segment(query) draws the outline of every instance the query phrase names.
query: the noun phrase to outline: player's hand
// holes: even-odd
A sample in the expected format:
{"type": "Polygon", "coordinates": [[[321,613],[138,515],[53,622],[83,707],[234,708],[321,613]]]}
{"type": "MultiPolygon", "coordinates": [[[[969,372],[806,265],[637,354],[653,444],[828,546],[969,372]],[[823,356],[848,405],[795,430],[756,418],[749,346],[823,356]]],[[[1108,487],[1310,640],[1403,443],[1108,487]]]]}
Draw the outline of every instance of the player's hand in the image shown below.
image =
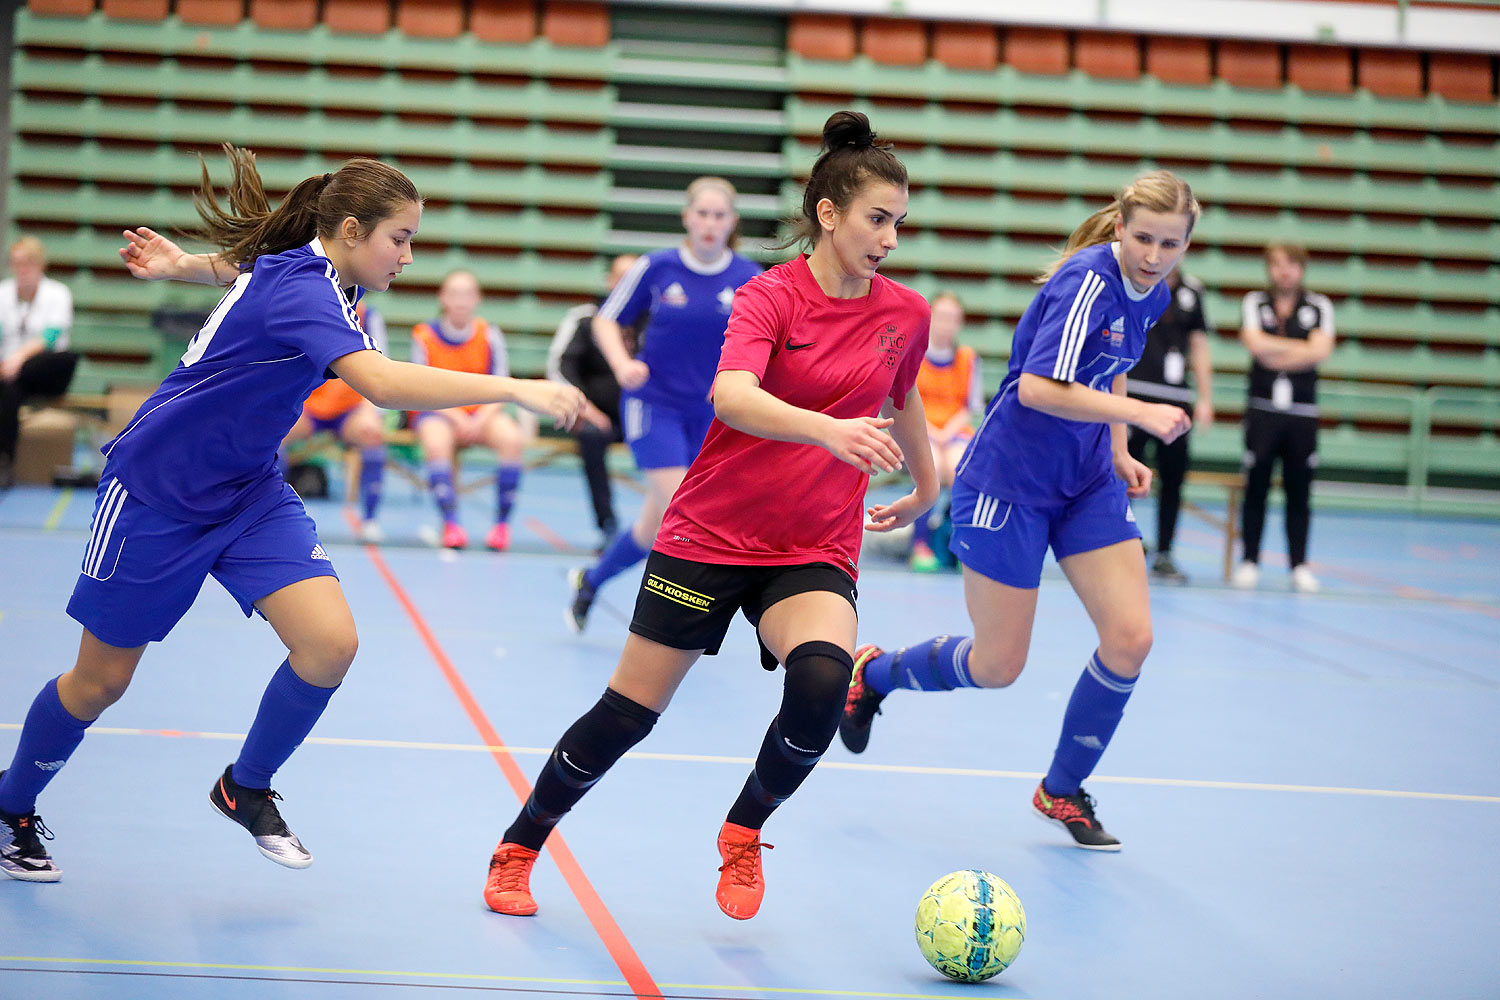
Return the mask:
{"type": "Polygon", "coordinates": [[[609,416],[585,398],[580,416],[581,420],[586,422],[603,432],[608,432],[613,428],[613,423],[609,416]]]}
{"type": "Polygon", "coordinates": [[[585,404],[583,394],[574,386],[542,379],[520,380],[516,400],[520,405],[540,415],[552,417],[557,426],[565,430],[572,430],[585,404]]]}
{"type": "Polygon", "coordinates": [[[614,372],[621,387],[628,390],[636,390],[646,383],[650,374],[649,366],[637,359],[631,359],[614,372]]]}
{"type": "Polygon", "coordinates": [[[1193,424],[1186,411],[1176,405],[1147,403],[1143,405],[1142,413],[1133,423],[1165,443],[1171,443],[1188,431],[1193,424]]]}
{"type": "Polygon", "coordinates": [[[914,491],[887,505],[877,504],[867,509],[868,521],[864,526],[866,531],[887,532],[908,525],[927,512],[931,505],[923,506],[914,491]]]}
{"type": "Polygon", "coordinates": [[[171,240],[146,227],[139,227],[133,230],[125,230],[123,234],[128,243],[118,251],[131,276],[146,280],[161,280],[179,277],[182,261],[186,255],[182,249],[171,240]]]}
{"type": "Polygon", "coordinates": [[[1126,453],[1122,455],[1116,455],[1114,459],[1115,470],[1120,479],[1126,484],[1128,498],[1139,499],[1149,496],[1154,473],[1150,468],[1126,453]]]}
{"type": "Polygon", "coordinates": [[[900,447],[884,429],[893,425],[894,418],[861,417],[833,421],[831,430],[823,443],[824,447],[837,458],[873,476],[881,472],[894,472],[900,468],[904,459],[900,447]]]}
{"type": "Polygon", "coordinates": [[[8,382],[14,380],[18,375],[24,360],[19,355],[15,355],[0,363],[0,380],[8,382]]]}
{"type": "Polygon", "coordinates": [[[1214,411],[1211,403],[1206,402],[1200,398],[1194,407],[1193,416],[1193,426],[1205,430],[1214,423],[1214,411]]]}

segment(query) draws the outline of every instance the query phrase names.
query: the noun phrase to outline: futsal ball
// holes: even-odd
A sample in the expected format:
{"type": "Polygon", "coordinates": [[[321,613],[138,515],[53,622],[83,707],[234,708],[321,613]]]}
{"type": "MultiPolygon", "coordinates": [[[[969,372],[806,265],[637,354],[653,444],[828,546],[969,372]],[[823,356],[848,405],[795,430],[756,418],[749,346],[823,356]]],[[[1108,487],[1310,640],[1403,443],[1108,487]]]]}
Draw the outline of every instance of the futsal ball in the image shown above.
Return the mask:
{"type": "Polygon", "coordinates": [[[991,873],[977,870],[961,870],[942,877],[929,888],[918,903],[915,919],[916,940],[923,956],[937,971],[959,982],[980,982],[1000,973],[1017,958],[1026,933],[1026,918],[1021,902],[1009,884],[991,873]]]}

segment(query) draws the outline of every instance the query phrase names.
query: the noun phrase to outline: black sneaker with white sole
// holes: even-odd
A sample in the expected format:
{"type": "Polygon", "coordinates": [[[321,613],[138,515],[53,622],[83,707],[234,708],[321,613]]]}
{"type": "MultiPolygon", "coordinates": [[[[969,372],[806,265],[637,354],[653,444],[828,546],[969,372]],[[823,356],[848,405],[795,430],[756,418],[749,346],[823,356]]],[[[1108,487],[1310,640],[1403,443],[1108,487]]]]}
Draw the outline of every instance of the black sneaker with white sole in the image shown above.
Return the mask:
{"type": "Polygon", "coordinates": [[[0,810],[0,871],[11,878],[35,882],[55,882],[60,880],[62,873],[42,843],[42,839],[53,840],[53,835],[35,813],[13,814],[0,810]]]}
{"type": "Polygon", "coordinates": [[[211,789],[210,801],[216,811],[240,825],[250,832],[260,852],[270,860],[289,868],[302,869],[311,865],[314,859],[284,822],[275,803],[281,796],[270,788],[256,789],[241,786],[233,780],[231,764],[211,789]]]}

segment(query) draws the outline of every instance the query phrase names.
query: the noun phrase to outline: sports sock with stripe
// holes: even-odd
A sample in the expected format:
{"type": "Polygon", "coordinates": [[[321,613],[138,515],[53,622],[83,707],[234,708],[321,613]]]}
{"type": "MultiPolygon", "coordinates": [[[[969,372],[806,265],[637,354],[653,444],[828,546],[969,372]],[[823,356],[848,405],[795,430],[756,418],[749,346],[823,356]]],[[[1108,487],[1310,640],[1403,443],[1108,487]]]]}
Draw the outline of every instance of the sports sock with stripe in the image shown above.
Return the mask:
{"type": "Polygon", "coordinates": [[[884,695],[897,688],[927,691],[942,691],[979,686],[970,675],[969,660],[973,642],[971,637],[941,635],[927,641],[893,651],[887,651],[866,662],[863,673],[864,683],[877,693],[884,695]]]}
{"type": "Polygon", "coordinates": [[[1111,671],[1102,663],[1096,649],[1075,686],[1065,713],[1061,732],[1052,763],[1042,785],[1049,795],[1068,796],[1077,794],[1080,785],[1093,771],[1116,730],[1138,678],[1124,678],[1111,671]]]}
{"type": "Polygon", "coordinates": [[[78,747],[92,721],[77,720],[63,705],[57,693],[57,677],[45,684],[34,700],[25,719],[19,742],[11,764],[0,781],[0,810],[13,815],[25,815],[34,811],[36,798],[78,747]]]}
{"type": "Polygon", "coordinates": [[[438,463],[429,463],[427,467],[427,479],[434,499],[446,524],[456,522],[456,496],[451,465],[445,461],[438,463]]]}
{"type": "Polygon", "coordinates": [[[497,469],[496,475],[497,491],[497,523],[507,523],[514,506],[514,502],[521,478],[523,468],[518,464],[502,464],[497,469]]]}
{"type": "Polygon", "coordinates": [[[321,716],[337,687],[325,688],[311,684],[296,675],[287,658],[280,666],[266,687],[256,716],[233,768],[233,780],[244,787],[253,789],[268,788],[275,773],[303,741],[321,716]]]}

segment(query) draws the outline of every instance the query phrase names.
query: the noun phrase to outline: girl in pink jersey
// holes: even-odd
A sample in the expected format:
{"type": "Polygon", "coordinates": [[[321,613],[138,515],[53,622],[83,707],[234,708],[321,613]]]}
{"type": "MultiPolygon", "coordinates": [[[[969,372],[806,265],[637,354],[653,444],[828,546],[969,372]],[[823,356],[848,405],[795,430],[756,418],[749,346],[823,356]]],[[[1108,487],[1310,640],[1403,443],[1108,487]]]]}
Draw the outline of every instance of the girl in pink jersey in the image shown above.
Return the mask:
{"type": "Polygon", "coordinates": [[[737,610],[757,628],[763,666],[786,665],[783,699],[748,777],[717,838],[722,863],[716,898],[724,913],[739,920],[755,916],[763,897],[760,828],[804,780],[833,740],[853,664],[857,565],[868,476],[909,463],[915,489],[894,503],[869,507],[869,530],[890,531],[929,509],[939,492],[915,378],[926,346],[930,310],[920,295],[876,273],[895,246],[908,201],[906,170],[886,146],[877,145],[865,115],[839,111],[824,126],[824,149],[807,182],[798,237],[812,251],[753,278],[736,292],[713,392],[716,415],[701,449],[669,506],[646,566],[626,648],[602,698],[564,734],[539,776],[534,791],[494,852],[484,896],[496,912],[526,916],[538,910],[529,888],[530,870],[549,831],[616,760],[647,735],[691,666],[704,654],[715,654],[737,610]]]}

